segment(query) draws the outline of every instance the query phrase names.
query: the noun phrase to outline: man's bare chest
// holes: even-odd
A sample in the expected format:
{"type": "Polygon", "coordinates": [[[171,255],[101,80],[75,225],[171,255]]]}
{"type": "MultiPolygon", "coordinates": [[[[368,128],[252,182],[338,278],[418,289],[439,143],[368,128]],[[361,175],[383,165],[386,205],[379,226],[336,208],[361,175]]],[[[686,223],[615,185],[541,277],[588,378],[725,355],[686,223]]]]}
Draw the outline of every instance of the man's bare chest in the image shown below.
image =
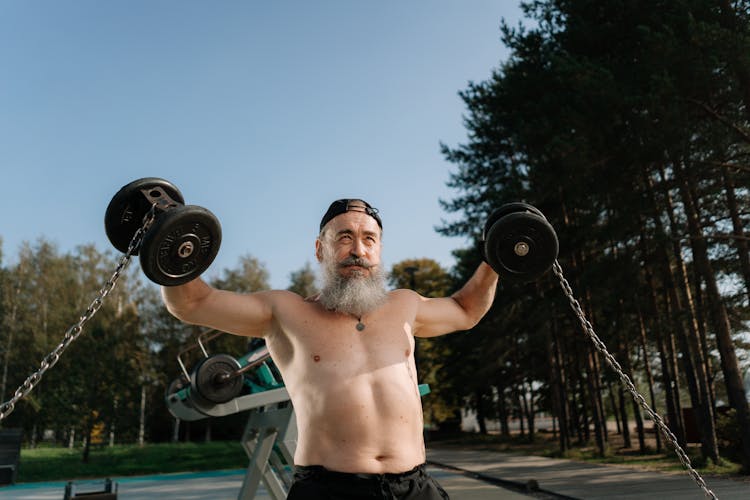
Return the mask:
{"type": "Polygon", "coordinates": [[[409,318],[397,311],[385,309],[375,314],[357,318],[342,314],[326,312],[322,313],[315,311],[311,314],[294,316],[279,324],[280,334],[288,340],[288,345],[293,351],[294,364],[303,370],[332,371],[346,376],[350,376],[362,371],[371,372],[390,365],[407,363],[413,354],[414,344],[409,318]]]}

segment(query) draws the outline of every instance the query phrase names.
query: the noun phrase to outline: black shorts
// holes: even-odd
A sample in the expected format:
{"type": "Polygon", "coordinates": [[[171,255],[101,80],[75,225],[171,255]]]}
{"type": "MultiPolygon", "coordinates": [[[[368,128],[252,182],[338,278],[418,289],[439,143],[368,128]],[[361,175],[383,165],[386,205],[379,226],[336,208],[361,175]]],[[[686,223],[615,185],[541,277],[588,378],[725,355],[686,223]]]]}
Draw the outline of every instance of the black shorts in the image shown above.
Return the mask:
{"type": "Polygon", "coordinates": [[[450,497],[426,471],[424,464],[404,473],[371,474],[347,473],[331,471],[321,466],[297,466],[295,470],[294,481],[286,500],[315,500],[319,499],[336,500],[446,500],[450,497]]]}

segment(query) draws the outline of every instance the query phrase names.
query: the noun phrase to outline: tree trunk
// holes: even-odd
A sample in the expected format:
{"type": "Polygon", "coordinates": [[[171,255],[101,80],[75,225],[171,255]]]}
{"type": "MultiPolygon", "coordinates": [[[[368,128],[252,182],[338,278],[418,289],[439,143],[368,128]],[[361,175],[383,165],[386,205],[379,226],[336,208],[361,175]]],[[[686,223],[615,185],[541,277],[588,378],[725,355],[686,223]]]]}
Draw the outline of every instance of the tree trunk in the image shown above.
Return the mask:
{"type": "Polygon", "coordinates": [[[736,248],[742,276],[744,280],[747,296],[750,301],[750,249],[748,243],[747,236],[744,231],[744,226],[740,216],[735,193],[735,188],[731,173],[727,167],[722,167],[722,177],[727,200],[727,204],[732,222],[733,228],[734,243],[736,248]]]}
{"type": "Polygon", "coordinates": [[[630,435],[629,425],[629,421],[627,413],[624,390],[620,385],[618,391],[620,411],[620,415],[622,426],[623,448],[631,448],[632,446],[630,435]]]}
{"type": "MultiPolygon", "coordinates": [[[[648,302],[653,319],[654,326],[653,331],[659,347],[662,372],[662,381],[665,391],[665,401],[667,409],[668,427],[677,439],[678,443],[681,447],[686,447],[686,440],[680,400],[680,389],[677,363],[674,354],[674,337],[671,329],[665,328],[661,317],[656,284],[651,268],[662,268],[664,276],[671,280],[669,269],[670,264],[665,252],[661,243],[665,238],[665,234],[657,206],[651,179],[649,174],[644,171],[643,176],[644,185],[650,195],[651,205],[651,216],[656,228],[656,236],[661,240],[656,242],[657,252],[655,256],[649,251],[647,244],[647,238],[643,230],[641,229],[639,245],[645,262],[643,269],[648,291],[648,302]]],[[[665,296],[665,308],[667,312],[667,317],[671,317],[669,310],[669,295],[665,296]]],[[[663,288],[669,288],[669,281],[663,281],[663,288]]],[[[641,228],[647,227],[645,221],[641,222],[641,228]]]]}
{"type": "MultiPolygon", "coordinates": [[[[679,364],[677,358],[676,339],[672,329],[668,328],[665,332],[665,343],[667,358],[667,363],[669,364],[672,375],[672,383],[674,387],[674,398],[673,402],[675,409],[675,422],[679,424],[679,432],[676,436],[681,447],[685,448],[687,445],[687,440],[681,398],[679,364]]],[[[672,316],[673,312],[673,307],[668,293],[666,299],[666,307],[668,316],[672,316]]]]}
{"type": "Polygon", "coordinates": [[[678,183],[688,224],[693,252],[694,264],[703,277],[706,287],[706,292],[710,315],[713,325],[728,397],[730,405],[736,410],[739,423],[742,456],[743,472],[750,475],[750,411],[743,384],[742,375],[734,347],[729,319],[718,286],[712,264],[708,255],[708,247],[701,228],[697,208],[697,201],[691,196],[688,176],[683,165],[677,165],[681,175],[678,183]]]}
{"type": "Polygon", "coordinates": [[[641,413],[641,409],[639,405],[635,399],[631,398],[633,407],[634,417],[636,424],[637,435],[639,444],[639,451],[642,455],[646,453],[646,449],[644,427],[643,419],[641,413]]]}
{"type": "Polygon", "coordinates": [[[589,399],[585,388],[584,381],[584,377],[582,373],[579,379],[579,388],[581,403],[581,416],[582,418],[581,425],[583,429],[584,438],[584,442],[586,443],[590,442],[590,420],[588,411],[589,409],[589,399]]]}
{"type": "Polygon", "coordinates": [[[621,428],[619,416],[619,411],[616,400],[615,395],[611,381],[608,381],[608,390],[610,402],[612,409],[613,414],[615,418],[614,419],[616,426],[616,433],[619,435],[623,433],[621,428]]]}
{"type": "Polygon", "coordinates": [[[82,459],[83,463],[89,463],[92,430],[93,426],[93,421],[87,417],[85,424],[84,446],[82,459]]]}
{"type": "Polygon", "coordinates": [[[553,339],[551,361],[553,381],[551,385],[553,389],[553,398],[557,411],[557,415],[559,423],[559,441],[560,451],[563,453],[570,448],[570,442],[568,410],[568,402],[566,386],[566,376],[565,369],[563,365],[558,327],[557,310],[553,307],[552,323],[551,327],[553,339]]]}
{"type": "Polygon", "coordinates": [[[599,400],[597,393],[597,387],[595,381],[596,376],[594,368],[594,363],[593,359],[594,355],[589,347],[587,358],[587,370],[588,374],[587,379],[590,399],[592,410],[592,419],[594,423],[594,430],[595,440],[599,454],[602,458],[605,454],[604,437],[604,432],[602,428],[602,424],[603,418],[601,414],[601,409],[599,405],[599,400]]]}
{"type": "MultiPolygon", "coordinates": [[[[640,453],[645,453],[645,441],[643,421],[640,411],[641,409],[635,399],[630,397],[633,407],[634,419],[636,423],[636,427],[639,444],[639,449],[640,453]]],[[[630,379],[633,380],[633,371],[630,356],[630,349],[627,337],[623,335],[623,354],[622,358],[623,362],[623,368],[630,379]]]]}
{"type": "Polygon", "coordinates": [[[596,393],[596,401],[598,405],[598,413],[600,420],[600,427],[603,441],[605,444],[608,440],[607,418],[606,411],[603,397],[603,393],[601,369],[601,364],[599,360],[598,353],[592,346],[590,346],[593,368],[595,374],[594,385],[596,393]]]}
{"type": "Polygon", "coordinates": [[[487,434],[486,419],[486,414],[484,406],[484,400],[481,389],[475,389],[476,407],[476,416],[479,427],[480,434],[485,435],[487,434]]]}
{"type": "Polygon", "coordinates": [[[144,383],[141,387],[140,409],[139,416],[139,426],[138,443],[140,447],[144,447],[145,437],[145,419],[146,397],[146,387],[144,383]]]}
{"type": "Polygon", "coordinates": [[[526,413],[528,430],[529,434],[529,442],[533,442],[535,437],[535,413],[534,404],[533,387],[529,384],[527,389],[524,392],[524,397],[523,397],[525,408],[526,413]]]}
{"type": "Polygon", "coordinates": [[[37,425],[35,422],[32,427],[30,438],[30,446],[31,450],[36,448],[37,440],[37,434],[38,430],[37,425]]]}
{"type": "Polygon", "coordinates": [[[571,434],[575,431],[579,445],[584,442],[581,413],[579,410],[581,406],[579,402],[579,393],[576,388],[579,386],[578,381],[580,374],[576,371],[575,360],[569,358],[568,365],[571,369],[571,375],[569,396],[567,400],[569,405],[571,420],[571,434]]]}
{"type": "Polygon", "coordinates": [[[695,279],[695,292],[696,318],[699,330],[699,340],[702,351],[707,354],[704,356],[705,374],[706,373],[708,392],[708,397],[712,407],[712,413],[715,419],[716,411],[716,406],[715,387],[714,380],[715,376],[713,367],[711,363],[711,357],[708,353],[712,351],[708,344],[707,335],[707,327],[704,312],[706,309],[703,298],[704,293],[701,286],[702,280],[698,271],[693,267],[695,279]]]}
{"type": "Polygon", "coordinates": [[[497,386],[498,390],[498,399],[497,403],[501,432],[501,436],[508,438],[510,437],[509,420],[509,414],[507,402],[505,395],[505,383],[502,379],[502,377],[498,377],[499,381],[497,386]]]}
{"type": "MultiPolygon", "coordinates": [[[[640,345],[643,358],[644,368],[646,375],[651,405],[652,409],[657,413],[657,405],[654,387],[654,379],[650,365],[650,363],[646,341],[646,329],[644,319],[640,307],[638,307],[639,334],[640,345]]],[[[661,453],[661,436],[659,430],[655,428],[656,452],[661,453]]]]}
{"type": "MultiPolygon", "coordinates": [[[[703,353],[698,341],[697,323],[695,317],[695,310],[682,256],[682,250],[677,239],[672,237],[673,257],[676,263],[673,270],[670,259],[663,246],[659,246],[663,262],[664,282],[669,292],[668,296],[673,306],[673,322],[682,353],[682,360],[686,379],[697,424],[700,430],[701,451],[704,457],[718,463],[719,457],[712,409],[708,397],[708,384],[704,368],[703,353]]],[[[669,191],[665,187],[664,194],[665,211],[669,220],[673,236],[679,235],[669,191]]],[[[649,182],[651,200],[658,219],[657,226],[659,232],[665,234],[658,213],[655,195],[649,182]]],[[[663,186],[667,185],[663,167],[659,171],[663,186]]]]}

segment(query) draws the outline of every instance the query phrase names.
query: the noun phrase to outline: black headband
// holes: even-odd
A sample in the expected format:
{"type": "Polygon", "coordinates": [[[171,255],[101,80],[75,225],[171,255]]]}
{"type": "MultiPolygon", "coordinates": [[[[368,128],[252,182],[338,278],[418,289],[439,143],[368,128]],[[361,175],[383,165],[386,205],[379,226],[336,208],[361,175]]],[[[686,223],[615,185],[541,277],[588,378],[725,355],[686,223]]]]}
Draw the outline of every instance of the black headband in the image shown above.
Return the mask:
{"type": "Polygon", "coordinates": [[[366,201],[359,199],[339,199],[332,203],[323,217],[320,224],[320,232],[323,228],[330,220],[339,215],[351,211],[357,211],[365,213],[375,219],[382,231],[382,222],[378,213],[378,209],[371,207],[366,201]],[[355,201],[359,204],[354,204],[355,201]]]}

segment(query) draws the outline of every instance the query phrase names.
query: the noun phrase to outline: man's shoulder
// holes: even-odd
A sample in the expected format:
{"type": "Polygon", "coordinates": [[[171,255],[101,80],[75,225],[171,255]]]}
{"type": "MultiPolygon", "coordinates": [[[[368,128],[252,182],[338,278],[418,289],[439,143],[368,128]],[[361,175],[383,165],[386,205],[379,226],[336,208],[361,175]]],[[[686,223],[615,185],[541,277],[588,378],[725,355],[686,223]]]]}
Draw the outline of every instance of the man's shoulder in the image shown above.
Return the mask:
{"type": "Polygon", "coordinates": [[[399,302],[409,302],[418,300],[420,296],[417,292],[409,289],[395,289],[388,292],[388,294],[390,301],[399,302]]]}
{"type": "Polygon", "coordinates": [[[267,290],[269,291],[260,292],[268,303],[278,312],[285,311],[291,311],[298,313],[304,310],[316,310],[319,296],[318,294],[307,297],[304,297],[295,292],[287,290],[267,290]]]}
{"type": "Polygon", "coordinates": [[[256,296],[257,295],[267,298],[269,300],[277,302],[303,302],[308,300],[298,294],[292,291],[288,290],[283,290],[275,289],[273,290],[267,290],[256,292],[256,296]]]}

